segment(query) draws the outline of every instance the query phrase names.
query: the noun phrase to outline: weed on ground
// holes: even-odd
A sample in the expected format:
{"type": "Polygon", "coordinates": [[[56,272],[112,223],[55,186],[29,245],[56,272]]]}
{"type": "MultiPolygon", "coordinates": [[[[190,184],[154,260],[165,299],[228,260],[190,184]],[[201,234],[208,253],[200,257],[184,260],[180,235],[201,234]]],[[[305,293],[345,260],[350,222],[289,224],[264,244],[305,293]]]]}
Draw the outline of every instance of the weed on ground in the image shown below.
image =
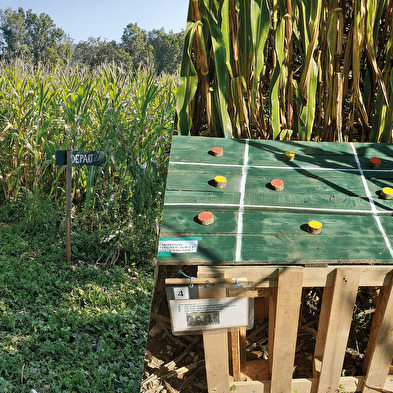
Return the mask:
{"type": "Polygon", "coordinates": [[[125,266],[98,264],[95,260],[79,259],[75,255],[70,265],[65,262],[65,241],[61,227],[61,215],[50,203],[34,211],[25,203],[13,203],[0,206],[0,391],[6,393],[14,392],[23,393],[34,389],[38,392],[138,392],[142,374],[154,273],[152,265],[137,265],[125,266]]]}

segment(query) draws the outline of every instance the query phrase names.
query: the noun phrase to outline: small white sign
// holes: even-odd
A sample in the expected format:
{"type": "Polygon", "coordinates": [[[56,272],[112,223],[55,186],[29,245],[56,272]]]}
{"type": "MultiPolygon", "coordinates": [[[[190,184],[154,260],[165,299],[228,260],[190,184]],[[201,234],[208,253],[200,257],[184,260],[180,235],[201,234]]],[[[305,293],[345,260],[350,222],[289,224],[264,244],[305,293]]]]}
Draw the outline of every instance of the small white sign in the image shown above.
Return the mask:
{"type": "Polygon", "coordinates": [[[195,253],[197,252],[198,248],[198,240],[166,240],[164,239],[159,241],[158,252],[169,252],[172,254],[195,253]]]}
{"type": "Polygon", "coordinates": [[[250,316],[253,315],[253,300],[246,297],[238,298],[202,299],[192,299],[184,301],[180,300],[169,300],[172,326],[172,333],[177,334],[186,332],[190,333],[193,332],[195,333],[207,330],[221,328],[227,328],[245,326],[249,325],[250,316]]]}
{"type": "Polygon", "coordinates": [[[185,286],[187,287],[173,287],[174,295],[175,300],[185,300],[189,299],[189,287],[185,286]]]}

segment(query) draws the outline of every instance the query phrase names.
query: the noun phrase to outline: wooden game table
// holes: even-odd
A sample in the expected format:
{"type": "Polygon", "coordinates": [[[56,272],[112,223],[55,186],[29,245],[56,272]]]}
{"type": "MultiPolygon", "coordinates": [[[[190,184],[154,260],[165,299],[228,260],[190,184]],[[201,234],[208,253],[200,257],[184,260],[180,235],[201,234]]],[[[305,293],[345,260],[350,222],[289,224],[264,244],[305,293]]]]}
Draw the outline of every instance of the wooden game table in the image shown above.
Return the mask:
{"type": "Polygon", "coordinates": [[[245,353],[246,328],[203,330],[208,392],[228,392],[230,388],[238,392],[336,392],[340,384],[348,391],[374,392],[393,385],[388,374],[393,355],[393,304],[392,300],[393,224],[393,166],[393,144],[341,143],[222,139],[173,136],[157,262],[158,267],[166,265],[194,265],[198,267],[197,277],[192,279],[181,276],[167,280],[168,285],[199,285],[199,298],[269,297],[269,381],[242,381],[247,368],[245,353]],[[375,313],[364,366],[364,376],[342,377],[342,368],[358,287],[381,287],[380,299],[375,313]],[[308,287],[323,287],[324,291],[313,363],[313,378],[300,380],[292,379],[302,290],[308,287]]]}

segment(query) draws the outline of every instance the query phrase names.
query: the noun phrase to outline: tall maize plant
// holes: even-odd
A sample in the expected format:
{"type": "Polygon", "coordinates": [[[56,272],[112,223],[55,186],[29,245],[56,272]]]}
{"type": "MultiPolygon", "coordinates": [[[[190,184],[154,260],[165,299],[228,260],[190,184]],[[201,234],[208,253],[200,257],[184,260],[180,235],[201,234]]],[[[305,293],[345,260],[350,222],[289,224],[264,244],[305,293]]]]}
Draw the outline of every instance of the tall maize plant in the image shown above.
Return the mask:
{"type": "Polygon", "coordinates": [[[336,141],[356,140],[390,142],[392,138],[393,119],[392,94],[393,72],[392,26],[393,0],[372,1],[357,0],[190,0],[183,57],[177,98],[178,130],[183,135],[198,135],[241,138],[259,138],[336,141]]]}

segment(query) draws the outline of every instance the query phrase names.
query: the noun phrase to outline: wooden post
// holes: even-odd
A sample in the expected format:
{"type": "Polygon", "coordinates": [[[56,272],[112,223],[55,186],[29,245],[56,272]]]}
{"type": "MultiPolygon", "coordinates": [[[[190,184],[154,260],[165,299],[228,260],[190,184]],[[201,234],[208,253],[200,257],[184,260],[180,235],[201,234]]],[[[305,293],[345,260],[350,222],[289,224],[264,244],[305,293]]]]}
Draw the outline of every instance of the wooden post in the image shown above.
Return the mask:
{"type": "MultiPolygon", "coordinates": [[[[209,330],[203,332],[203,338],[205,357],[206,372],[208,389],[208,393],[227,393],[229,384],[229,366],[228,343],[228,334],[227,329],[209,330]]],[[[214,286],[215,287],[200,286],[199,291],[200,298],[224,298],[226,295],[226,288],[214,286]]],[[[198,276],[200,278],[199,273],[198,276]]]]}
{"type": "Polygon", "coordinates": [[[314,375],[319,378],[317,393],[331,393],[336,392],[340,383],[341,374],[352,318],[360,277],[359,269],[353,268],[339,268],[331,274],[328,275],[327,284],[324,290],[322,301],[322,306],[314,355],[314,375]]]}
{"type": "Polygon", "coordinates": [[[232,365],[232,370],[233,376],[235,381],[240,381],[241,379],[241,373],[240,342],[240,337],[239,333],[240,333],[239,329],[234,329],[230,331],[230,344],[229,346],[231,351],[232,365]]]}
{"type": "Polygon", "coordinates": [[[70,140],[67,145],[67,158],[66,181],[66,258],[68,263],[71,262],[71,216],[72,194],[72,143],[70,140]]]}
{"type": "Polygon", "coordinates": [[[383,391],[386,379],[389,373],[393,355],[393,323],[392,319],[393,313],[393,285],[392,274],[387,275],[391,281],[390,285],[382,287],[381,293],[373,320],[369,341],[367,348],[365,362],[367,366],[367,372],[362,390],[362,393],[372,393],[379,390],[383,391]]]}
{"type": "Polygon", "coordinates": [[[275,320],[268,322],[274,324],[273,339],[273,350],[271,388],[271,393],[282,392],[290,392],[293,375],[296,345],[299,318],[303,283],[303,270],[300,268],[293,268],[285,269],[279,269],[277,291],[275,320]]]}

